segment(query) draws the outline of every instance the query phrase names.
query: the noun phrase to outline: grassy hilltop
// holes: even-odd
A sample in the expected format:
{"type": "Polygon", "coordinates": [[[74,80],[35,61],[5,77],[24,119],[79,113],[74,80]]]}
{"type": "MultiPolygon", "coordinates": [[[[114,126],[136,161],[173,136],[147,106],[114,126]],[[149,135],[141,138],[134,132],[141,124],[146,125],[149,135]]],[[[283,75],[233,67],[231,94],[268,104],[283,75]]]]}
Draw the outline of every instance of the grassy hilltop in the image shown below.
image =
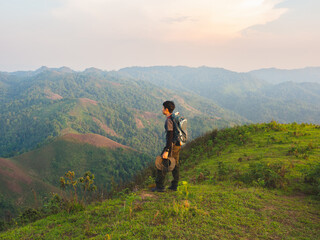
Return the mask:
{"type": "Polygon", "coordinates": [[[124,190],[111,199],[89,205],[82,211],[68,213],[64,211],[29,224],[0,234],[0,239],[129,239],[320,239],[320,133],[320,126],[305,124],[280,124],[273,122],[266,124],[258,124],[213,131],[191,142],[185,146],[181,154],[182,167],[181,172],[182,180],[178,192],[154,193],[148,191],[148,186],[154,180],[148,175],[144,184],[136,186],[133,192],[124,190]]]}

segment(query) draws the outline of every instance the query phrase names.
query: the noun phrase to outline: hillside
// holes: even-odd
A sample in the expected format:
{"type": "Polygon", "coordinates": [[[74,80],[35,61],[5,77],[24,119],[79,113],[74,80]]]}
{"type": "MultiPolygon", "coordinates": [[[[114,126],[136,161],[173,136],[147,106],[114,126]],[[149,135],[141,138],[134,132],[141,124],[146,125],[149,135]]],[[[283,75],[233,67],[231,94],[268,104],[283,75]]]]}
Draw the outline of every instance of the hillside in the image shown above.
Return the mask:
{"type": "Polygon", "coordinates": [[[320,204],[319,200],[320,188],[320,147],[319,143],[320,129],[318,125],[296,124],[279,124],[271,121],[271,123],[250,125],[211,132],[185,146],[181,154],[182,169],[181,174],[183,178],[177,192],[155,193],[148,191],[147,186],[154,181],[150,176],[143,185],[136,186],[133,192],[120,192],[112,199],[92,204],[82,211],[71,213],[64,211],[27,225],[0,234],[0,239],[55,239],[59,238],[126,239],[313,239],[320,239],[320,204]]]}
{"type": "Polygon", "coordinates": [[[100,134],[122,144],[153,155],[158,152],[163,144],[162,136],[163,132],[163,119],[161,114],[162,102],[168,99],[172,99],[176,102],[178,110],[190,120],[190,137],[194,138],[209,130],[212,125],[216,127],[224,127],[248,122],[246,119],[230,111],[226,111],[213,102],[196,95],[188,93],[179,93],[164,89],[145,81],[139,81],[135,79],[114,74],[96,69],[88,69],[82,72],[75,72],[67,68],[51,69],[43,67],[35,71],[7,73],[0,73],[0,156],[5,157],[12,157],[31,150],[50,142],[54,138],[61,135],[66,131],[71,131],[83,134],[90,133],[100,134]],[[150,149],[148,146],[148,142],[152,142],[157,147],[150,149]]]}
{"type": "Polygon", "coordinates": [[[139,171],[147,166],[152,158],[145,154],[136,151],[100,135],[94,134],[75,134],[69,133],[38,149],[15,157],[10,159],[0,159],[0,179],[2,183],[0,188],[1,192],[0,216],[16,216],[21,209],[32,206],[42,205],[44,200],[51,196],[51,192],[60,192],[59,188],[59,177],[64,175],[67,171],[76,171],[77,175],[82,175],[87,171],[95,172],[96,184],[100,190],[111,190],[112,182],[123,183],[132,179],[139,171]]]}
{"type": "Polygon", "coordinates": [[[60,191],[56,184],[54,185],[44,182],[43,180],[36,176],[31,175],[25,168],[16,162],[9,159],[0,158],[0,179],[1,183],[0,188],[0,215],[2,219],[7,218],[18,215],[21,209],[27,205],[35,207],[41,206],[43,197],[49,196],[49,192],[60,192],[60,191]]]}
{"type": "Polygon", "coordinates": [[[320,67],[306,67],[308,68],[298,69],[288,70],[272,68],[266,69],[255,70],[248,73],[250,74],[254,77],[261,79],[270,83],[276,84],[284,82],[294,82],[298,83],[307,82],[320,83],[320,67]]]}
{"type": "Polygon", "coordinates": [[[186,91],[204,97],[209,100],[213,101],[223,108],[236,113],[241,116],[253,122],[267,122],[274,120],[284,123],[293,122],[310,122],[319,124],[320,114],[319,104],[320,94],[320,75],[319,68],[310,68],[298,70],[289,70],[285,71],[273,69],[259,70],[247,73],[238,73],[219,68],[201,67],[197,68],[162,66],[156,67],[134,67],[122,69],[118,71],[126,76],[150,82],[159,86],[165,86],[176,91],[186,91]]]}

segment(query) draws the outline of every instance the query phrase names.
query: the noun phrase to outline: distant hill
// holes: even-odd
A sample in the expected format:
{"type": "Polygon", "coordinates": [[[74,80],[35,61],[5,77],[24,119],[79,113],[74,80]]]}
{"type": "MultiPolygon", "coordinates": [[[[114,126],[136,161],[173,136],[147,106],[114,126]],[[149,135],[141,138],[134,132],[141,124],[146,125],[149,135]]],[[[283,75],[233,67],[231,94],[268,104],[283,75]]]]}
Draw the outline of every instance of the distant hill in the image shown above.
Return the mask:
{"type": "Polygon", "coordinates": [[[161,114],[162,102],[168,99],[175,100],[179,111],[186,116],[191,124],[189,129],[191,138],[198,136],[214,126],[220,127],[247,122],[245,118],[222,108],[213,102],[191,93],[175,92],[158,87],[148,82],[106,72],[96,69],[88,69],[83,72],[74,72],[67,68],[51,69],[43,67],[34,72],[0,73],[0,101],[1,105],[0,114],[0,156],[5,157],[14,156],[32,149],[58,136],[63,132],[71,130],[80,133],[96,133],[110,138],[120,143],[151,154],[158,152],[163,143],[163,118],[161,114]],[[147,147],[147,142],[152,142],[156,147],[151,149],[147,147]]]}
{"type": "Polygon", "coordinates": [[[261,80],[260,80],[245,73],[240,73],[234,72],[220,68],[201,67],[197,68],[181,67],[160,66],[158,67],[135,67],[120,69],[119,73],[125,73],[136,79],[152,82],[152,83],[166,88],[192,92],[208,98],[216,100],[222,97],[231,96],[235,95],[240,97],[243,93],[255,91],[269,84],[261,80]]]}
{"type": "Polygon", "coordinates": [[[33,151],[8,159],[0,158],[0,176],[2,201],[0,197],[0,216],[7,214],[16,215],[19,211],[19,209],[28,206],[35,206],[43,203],[44,198],[50,198],[50,193],[55,192],[60,192],[59,187],[60,186],[59,179],[68,171],[75,171],[77,176],[81,176],[87,171],[91,171],[95,176],[95,181],[100,190],[111,190],[112,181],[118,184],[131,180],[137,173],[148,165],[153,160],[150,156],[115,142],[103,136],[96,134],[79,134],[69,133],[60,137],[56,138],[53,142],[33,151]]]}
{"type": "Polygon", "coordinates": [[[249,72],[249,74],[256,78],[263,80],[269,83],[276,84],[284,82],[297,82],[295,83],[309,82],[320,83],[320,67],[309,67],[307,68],[300,69],[286,70],[273,68],[256,70],[249,72]]]}
{"type": "Polygon", "coordinates": [[[213,101],[225,109],[230,110],[254,122],[267,122],[273,119],[282,122],[307,122],[320,123],[320,110],[319,112],[320,98],[320,73],[319,68],[310,68],[299,70],[285,71],[273,69],[259,70],[248,73],[238,73],[219,68],[198,67],[200,68],[176,67],[139,67],[125,68],[118,71],[124,74],[144,81],[148,81],[159,86],[163,86],[178,91],[187,91],[201,96],[213,101]],[[290,80],[290,76],[296,76],[290,80]],[[303,82],[314,82],[312,83],[301,83],[303,82]]]}

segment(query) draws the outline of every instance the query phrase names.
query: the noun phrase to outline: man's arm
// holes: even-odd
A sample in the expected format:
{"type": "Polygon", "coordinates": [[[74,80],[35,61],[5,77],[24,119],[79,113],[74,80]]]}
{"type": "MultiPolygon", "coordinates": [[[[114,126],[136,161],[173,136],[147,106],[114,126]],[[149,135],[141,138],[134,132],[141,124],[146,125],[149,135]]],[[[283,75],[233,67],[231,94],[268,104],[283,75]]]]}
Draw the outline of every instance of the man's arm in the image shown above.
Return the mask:
{"type": "Polygon", "coordinates": [[[163,151],[163,153],[162,157],[164,158],[168,158],[168,156],[170,152],[172,147],[173,137],[173,123],[172,119],[168,119],[167,124],[167,128],[166,141],[166,145],[163,151]]]}

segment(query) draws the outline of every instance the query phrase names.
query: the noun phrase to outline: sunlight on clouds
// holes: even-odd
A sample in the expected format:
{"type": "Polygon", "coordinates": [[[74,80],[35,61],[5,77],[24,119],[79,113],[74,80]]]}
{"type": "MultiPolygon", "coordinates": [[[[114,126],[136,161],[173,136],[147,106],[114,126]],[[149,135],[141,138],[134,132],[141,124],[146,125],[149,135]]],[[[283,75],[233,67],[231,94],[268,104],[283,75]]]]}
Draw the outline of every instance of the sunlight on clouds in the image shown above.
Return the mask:
{"type": "Polygon", "coordinates": [[[77,23],[81,25],[82,30],[95,31],[106,38],[128,38],[132,39],[139,38],[155,39],[169,41],[213,41],[229,39],[239,36],[241,31],[255,25],[264,24],[277,19],[287,10],[274,7],[284,0],[200,0],[196,1],[192,0],[164,0],[160,1],[142,0],[66,0],[64,7],[54,10],[53,15],[62,20],[67,24],[72,24],[77,23]]]}

